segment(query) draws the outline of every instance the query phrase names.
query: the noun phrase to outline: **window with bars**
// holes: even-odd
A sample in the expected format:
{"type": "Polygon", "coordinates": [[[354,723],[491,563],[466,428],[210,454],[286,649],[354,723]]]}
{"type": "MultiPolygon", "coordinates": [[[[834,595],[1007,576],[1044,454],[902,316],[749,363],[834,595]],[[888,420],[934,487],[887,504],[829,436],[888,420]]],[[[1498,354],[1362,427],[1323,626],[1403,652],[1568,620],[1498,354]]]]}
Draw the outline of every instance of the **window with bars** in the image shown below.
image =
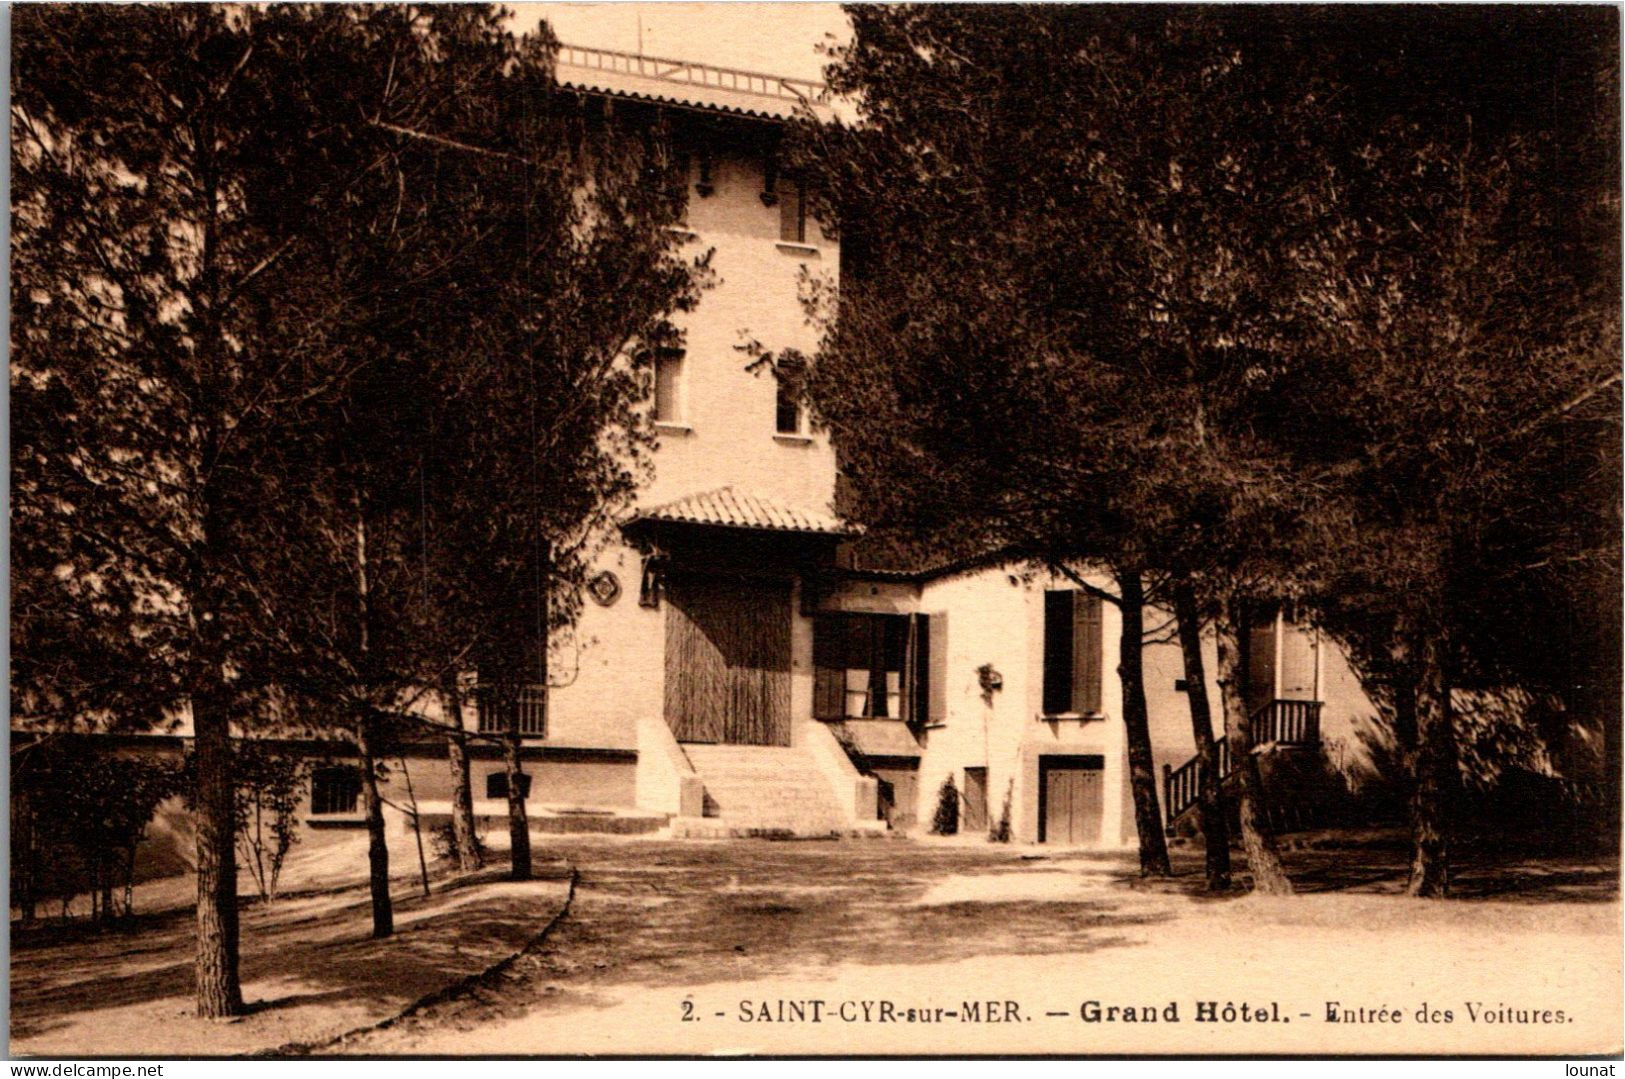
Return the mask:
{"type": "Polygon", "coordinates": [[[517,732],[523,736],[540,737],[546,734],[546,686],[526,686],[513,693],[506,693],[491,687],[484,687],[479,692],[478,730],[482,733],[506,733],[514,728],[513,720],[517,719],[517,732]]]}
{"type": "Polygon", "coordinates": [[[311,774],[311,815],[351,814],[357,812],[360,796],[361,783],[359,769],[350,765],[316,767],[311,774]]]}

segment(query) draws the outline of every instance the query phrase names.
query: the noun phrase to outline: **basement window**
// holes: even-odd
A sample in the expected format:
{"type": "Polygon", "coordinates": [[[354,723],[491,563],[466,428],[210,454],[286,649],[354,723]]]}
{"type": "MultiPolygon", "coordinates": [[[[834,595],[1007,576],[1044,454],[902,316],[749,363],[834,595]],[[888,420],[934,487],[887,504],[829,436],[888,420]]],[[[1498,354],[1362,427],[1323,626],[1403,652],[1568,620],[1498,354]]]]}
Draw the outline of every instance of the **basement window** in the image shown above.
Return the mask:
{"type": "MultiPolygon", "coordinates": [[[[486,778],[485,798],[495,800],[506,800],[508,796],[508,788],[507,775],[505,771],[496,771],[488,774],[486,778]]],[[[531,777],[527,774],[522,772],[518,774],[520,796],[521,800],[528,800],[531,787],[531,777]]]]}

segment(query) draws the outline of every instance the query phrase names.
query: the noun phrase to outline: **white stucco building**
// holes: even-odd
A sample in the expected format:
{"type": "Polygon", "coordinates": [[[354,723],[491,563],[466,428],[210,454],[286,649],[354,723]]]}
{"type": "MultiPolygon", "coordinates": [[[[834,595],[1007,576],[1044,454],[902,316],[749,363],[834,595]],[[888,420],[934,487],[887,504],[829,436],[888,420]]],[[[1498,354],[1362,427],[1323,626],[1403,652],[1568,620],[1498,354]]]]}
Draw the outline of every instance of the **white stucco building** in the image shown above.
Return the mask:
{"type": "MultiPolygon", "coordinates": [[[[565,46],[558,62],[561,85],[641,113],[671,132],[687,162],[687,245],[712,251],[716,282],[684,323],[685,349],[659,358],[650,420],[659,438],[652,479],[594,567],[592,595],[575,630],[551,641],[546,713],[526,745],[537,806],[613,808],[668,822],[675,835],[868,832],[927,828],[945,779],[960,793],[964,830],[986,829],[1007,816],[1015,840],[1109,847],[1134,842],[1116,661],[1118,612],[1064,581],[995,564],[867,571],[841,547],[857,534],[835,516],[836,456],[825,435],[782,394],[776,376],[739,347],[752,340],[773,351],[815,349],[818,337],[799,300],[804,276],[839,277],[839,247],[806,213],[799,184],[775,160],[781,124],[820,88],[771,76],[565,46]]],[[[1276,626],[1254,674],[1265,699],[1326,701],[1333,679],[1353,684],[1306,636],[1276,626]]],[[[1193,746],[1176,645],[1147,648],[1146,679],[1159,762],[1173,767],[1189,760],[1193,746]]],[[[1316,715],[1327,726],[1354,721],[1363,699],[1346,716],[1316,715]]]]}
{"type": "MultiPolygon", "coordinates": [[[[696,837],[773,833],[870,835],[927,831],[945,782],[955,789],[962,834],[1000,828],[1016,841],[1107,848],[1135,843],[1117,658],[1119,613],[1064,578],[989,559],[950,565],[870,564],[858,531],[836,515],[837,457],[827,437],[743,344],[813,353],[819,338],[800,301],[808,278],[838,283],[840,247],[808,214],[799,183],[778,164],[784,122],[822,90],[816,84],[671,60],[563,46],[557,80],[589,109],[668,133],[683,160],[684,251],[709,252],[716,281],[682,322],[684,347],[655,358],[655,391],[645,419],[658,439],[652,473],[627,517],[602,538],[579,622],[548,642],[548,681],[521,705],[522,763],[531,826],[542,831],[660,831],[696,837]]],[[[1343,740],[1371,710],[1337,653],[1279,618],[1256,631],[1250,698],[1266,703],[1267,737],[1286,743],[1343,740]]],[[[1176,818],[1192,789],[1193,743],[1178,646],[1169,641],[1145,648],[1145,686],[1166,814],[1176,818]]],[[[442,742],[427,738],[404,746],[385,778],[391,807],[413,805],[431,826],[449,813],[452,781],[442,742]]],[[[307,744],[320,757],[302,813],[316,827],[359,826],[359,784],[348,745],[307,744]]],[[[506,814],[506,779],[496,739],[472,739],[468,751],[476,814],[489,825],[506,814]]],[[[487,733],[472,702],[460,720],[471,733],[487,733]]],[[[1072,570],[1108,592],[1110,580],[1081,565],[1072,570]]]]}

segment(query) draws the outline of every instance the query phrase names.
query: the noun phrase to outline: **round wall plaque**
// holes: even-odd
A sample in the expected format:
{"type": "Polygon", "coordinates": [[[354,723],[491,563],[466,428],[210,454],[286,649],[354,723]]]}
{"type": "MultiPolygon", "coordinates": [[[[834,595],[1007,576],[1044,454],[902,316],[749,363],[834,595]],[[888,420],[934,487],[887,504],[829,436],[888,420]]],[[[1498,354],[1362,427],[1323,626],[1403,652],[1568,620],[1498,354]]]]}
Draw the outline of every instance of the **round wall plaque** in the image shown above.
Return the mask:
{"type": "Polygon", "coordinates": [[[615,574],[606,570],[595,576],[588,582],[587,589],[590,596],[598,603],[603,606],[610,606],[617,600],[621,593],[621,586],[615,574]]]}

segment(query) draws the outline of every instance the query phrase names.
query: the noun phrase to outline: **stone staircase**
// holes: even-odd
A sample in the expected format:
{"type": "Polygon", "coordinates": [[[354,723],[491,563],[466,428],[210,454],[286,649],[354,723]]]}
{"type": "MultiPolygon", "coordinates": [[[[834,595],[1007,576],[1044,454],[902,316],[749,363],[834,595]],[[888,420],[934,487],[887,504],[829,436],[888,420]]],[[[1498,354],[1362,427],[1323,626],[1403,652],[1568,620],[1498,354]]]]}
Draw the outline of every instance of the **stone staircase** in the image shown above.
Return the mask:
{"type": "Polygon", "coordinates": [[[671,833],[674,838],[793,837],[875,834],[874,821],[866,828],[852,822],[837,801],[831,784],[807,750],[797,747],[696,744],[684,743],[682,747],[705,787],[703,818],[674,818],[671,833]]]}

